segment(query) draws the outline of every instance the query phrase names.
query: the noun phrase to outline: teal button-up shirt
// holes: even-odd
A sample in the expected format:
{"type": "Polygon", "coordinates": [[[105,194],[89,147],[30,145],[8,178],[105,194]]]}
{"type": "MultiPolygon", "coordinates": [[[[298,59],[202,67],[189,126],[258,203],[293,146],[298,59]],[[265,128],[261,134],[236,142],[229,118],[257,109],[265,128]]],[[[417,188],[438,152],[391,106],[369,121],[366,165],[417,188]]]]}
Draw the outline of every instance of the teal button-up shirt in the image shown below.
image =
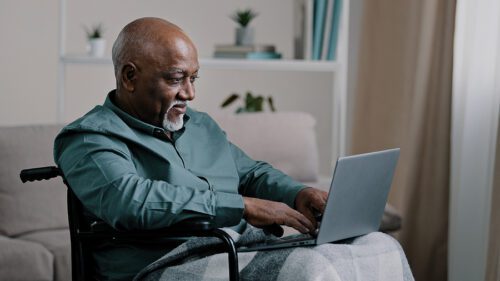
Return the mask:
{"type": "MultiPolygon", "coordinates": [[[[296,195],[304,186],[266,163],[249,158],[243,151],[228,141],[224,132],[208,115],[189,108],[184,118],[184,127],[173,134],[172,141],[166,137],[164,129],[142,122],[116,107],[112,101],[114,92],[110,92],[103,106],[97,106],[84,116],[64,128],[55,140],[54,157],[57,164],[62,170],[69,184],[90,215],[101,219],[117,229],[159,229],[188,218],[212,215],[219,227],[241,225],[244,206],[242,196],[256,197],[285,203],[293,208],[296,195]]],[[[98,271],[112,279],[129,279],[142,268],[168,251],[149,245],[126,244],[122,243],[108,244],[96,248],[95,253],[98,271]]]]}

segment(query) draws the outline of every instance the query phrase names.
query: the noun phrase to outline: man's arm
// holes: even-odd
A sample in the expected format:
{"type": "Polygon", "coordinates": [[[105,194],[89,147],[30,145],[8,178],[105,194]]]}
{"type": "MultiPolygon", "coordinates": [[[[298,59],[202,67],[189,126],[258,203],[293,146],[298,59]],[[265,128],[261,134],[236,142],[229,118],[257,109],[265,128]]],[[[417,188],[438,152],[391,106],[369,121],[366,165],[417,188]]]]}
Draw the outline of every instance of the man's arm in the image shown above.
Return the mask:
{"type": "Polygon", "coordinates": [[[242,218],[244,205],[241,195],[214,191],[207,188],[203,189],[186,186],[172,185],[165,181],[148,179],[139,176],[130,155],[127,146],[112,137],[96,134],[85,135],[80,134],[61,137],[56,140],[56,151],[62,151],[55,154],[55,160],[63,172],[70,186],[86,208],[99,218],[116,228],[127,229],[153,229],[165,227],[182,220],[194,217],[215,216],[217,225],[226,226],[237,224],[242,218]]]}
{"type": "Polygon", "coordinates": [[[310,216],[308,211],[311,203],[310,196],[311,192],[301,192],[304,190],[310,190],[302,184],[295,181],[288,176],[264,162],[254,160],[247,156],[243,151],[233,144],[231,144],[231,151],[237,167],[240,179],[240,193],[244,195],[245,210],[244,211],[244,218],[251,224],[259,227],[273,224],[286,225],[294,228],[303,233],[315,231],[316,226],[316,220],[310,216]]]}
{"type": "Polygon", "coordinates": [[[298,192],[306,187],[303,184],[296,181],[282,172],[274,168],[269,164],[265,162],[253,160],[244,152],[234,144],[230,143],[231,152],[236,165],[240,181],[239,192],[244,196],[253,197],[273,201],[286,203],[290,208],[294,208],[295,198],[298,192]]]}
{"type": "Polygon", "coordinates": [[[264,162],[256,161],[247,156],[244,152],[235,145],[231,144],[232,153],[237,165],[240,178],[242,179],[240,183],[240,193],[248,197],[244,197],[245,207],[244,216],[247,221],[253,225],[258,226],[263,226],[275,223],[292,227],[303,233],[308,232],[313,232],[317,227],[316,217],[323,213],[326,203],[328,193],[313,187],[306,187],[302,184],[295,181],[280,171],[275,169],[270,165],[264,162]],[[256,197],[266,200],[261,200],[249,197],[256,197]],[[279,202],[287,203],[286,205],[278,203],[279,202]]]}

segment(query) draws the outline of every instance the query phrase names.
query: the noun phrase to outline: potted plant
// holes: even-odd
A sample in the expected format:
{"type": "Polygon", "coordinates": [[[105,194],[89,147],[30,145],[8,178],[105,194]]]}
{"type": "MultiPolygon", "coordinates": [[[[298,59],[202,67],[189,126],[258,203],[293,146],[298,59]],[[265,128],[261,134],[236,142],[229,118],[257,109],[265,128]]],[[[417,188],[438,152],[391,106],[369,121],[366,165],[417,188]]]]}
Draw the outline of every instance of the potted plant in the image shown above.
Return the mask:
{"type": "Polygon", "coordinates": [[[238,10],[230,17],[240,26],[236,30],[236,45],[252,45],[253,43],[254,31],[252,27],[248,26],[253,19],[259,14],[250,9],[246,9],[244,10],[238,10]]]}
{"type": "Polygon", "coordinates": [[[104,38],[102,38],[103,30],[102,24],[98,24],[96,25],[95,25],[90,28],[85,27],[85,30],[87,35],[88,43],[88,47],[87,47],[89,55],[95,57],[102,57],[104,54],[106,46],[106,42],[104,38]]]}
{"type": "MultiPolygon", "coordinates": [[[[266,99],[262,95],[254,96],[249,90],[246,94],[243,106],[238,107],[235,113],[237,114],[241,113],[252,112],[260,112],[264,111],[264,101],[267,101],[269,108],[274,113],[276,110],[274,106],[273,98],[269,95],[266,99]]],[[[221,105],[221,107],[224,108],[228,106],[240,98],[239,94],[233,92],[221,105]]]]}

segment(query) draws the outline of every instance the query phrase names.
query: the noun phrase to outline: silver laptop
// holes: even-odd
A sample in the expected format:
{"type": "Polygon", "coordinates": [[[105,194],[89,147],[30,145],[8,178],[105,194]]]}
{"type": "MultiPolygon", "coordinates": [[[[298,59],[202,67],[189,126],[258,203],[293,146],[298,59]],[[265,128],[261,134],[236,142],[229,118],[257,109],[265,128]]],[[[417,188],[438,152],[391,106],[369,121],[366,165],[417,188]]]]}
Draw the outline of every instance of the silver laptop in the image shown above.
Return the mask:
{"type": "Polygon", "coordinates": [[[314,245],[338,241],[370,233],[378,230],[384,210],[399,155],[400,149],[396,148],[387,150],[338,158],[334,172],[326,205],[316,237],[306,234],[294,235],[268,241],[248,247],[240,247],[237,251],[242,252],[290,247],[314,245]]]}

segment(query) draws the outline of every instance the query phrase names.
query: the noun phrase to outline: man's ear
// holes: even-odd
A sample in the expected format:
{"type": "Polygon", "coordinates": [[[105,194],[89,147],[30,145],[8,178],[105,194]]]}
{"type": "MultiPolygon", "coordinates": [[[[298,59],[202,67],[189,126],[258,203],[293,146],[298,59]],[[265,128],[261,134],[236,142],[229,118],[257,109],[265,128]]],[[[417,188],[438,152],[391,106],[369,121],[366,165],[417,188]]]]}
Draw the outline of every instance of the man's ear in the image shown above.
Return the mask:
{"type": "Polygon", "coordinates": [[[135,88],[135,84],[137,80],[137,69],[133,62],[128,62],[122,67],[121,74],[121,83],[123,88],[130,92],[133,92],[135,88]]]}

